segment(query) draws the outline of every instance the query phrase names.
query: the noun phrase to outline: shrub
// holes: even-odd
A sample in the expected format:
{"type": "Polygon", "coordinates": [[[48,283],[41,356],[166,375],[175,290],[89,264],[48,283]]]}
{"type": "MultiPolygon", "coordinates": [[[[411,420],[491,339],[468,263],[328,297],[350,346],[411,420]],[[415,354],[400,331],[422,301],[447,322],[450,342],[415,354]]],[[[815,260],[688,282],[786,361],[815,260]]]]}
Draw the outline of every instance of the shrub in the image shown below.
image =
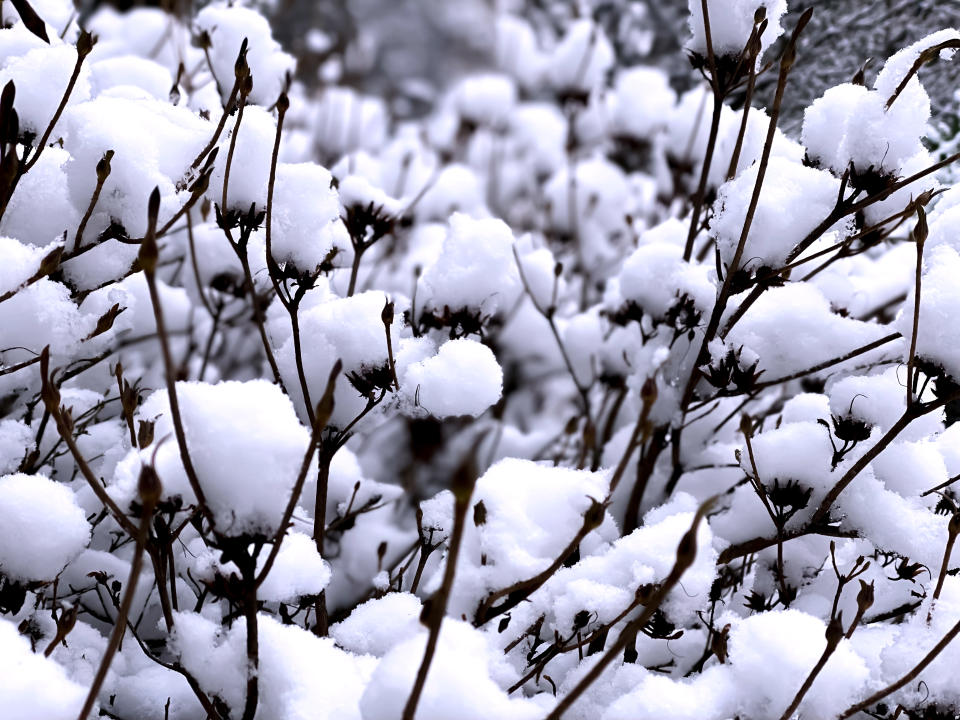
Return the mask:
{"type": "Polygon", "coordinates": [[[66,0],[11,0],[0,35],[0,691],[4,718],[215,720],[715,719],[954,717],[960,709],[957,564],[960,388],[958,196],[948,133],[930,129],[931,105],[918,71],[960,48],[960,31],[940,30],[893,54],[872,74],[820,91],[795,138],[777,129],[810,12],[789,16],[784,0],[691,0],[687,59],[701,81],[679,95],[663,70],[638,63],[639,41],[606,35],[626,8],[607,2],[578,17],[539,3],[517,12],[490,11],[498,39],[495,65],[459,79],[413,121],[391,97],[360,94],[349,85],[354,45],[332,47],[320,71],[328,85],[313,93],[292,78],[295,65],[256,8],[215,1],[191,17],[147,9],[77,16],[66,0]],[[777,85],[769,108],[754,107],[758,81],[777,85]]]}

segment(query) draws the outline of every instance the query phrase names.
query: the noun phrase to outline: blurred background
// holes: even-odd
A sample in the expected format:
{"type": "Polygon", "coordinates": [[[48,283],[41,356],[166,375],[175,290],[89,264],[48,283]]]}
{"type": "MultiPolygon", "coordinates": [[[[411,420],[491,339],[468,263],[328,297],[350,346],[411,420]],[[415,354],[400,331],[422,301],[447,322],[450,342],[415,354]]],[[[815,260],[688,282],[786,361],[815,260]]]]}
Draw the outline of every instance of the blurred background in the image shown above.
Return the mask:
{"type": "MultiPolygon", "coordinates": [[[[618,55],[617,66],[644,64],[660,66],[667,71],[676,90],[685,90],[698,79],[681,55],[686,36],[687,1],[683,0],[258,0],[252,3],[273,20],[274,34],[298,60],[297,79],[310,89],[334,83],[389,99],[394,116],[414,116],[427,112],[442,90],[465,73],[494,66],[498,49],[496,16],[508,12],[525,18],[535,30],[539,44],[550,48],[574,19],[590,16],[603,26],[618,55]]],[[[937,29],[956,25],[960,16],[960,0],[813,0],[815,14],[801,41],[799,55],[785,103],[782,125],[787,132],[798,130],[804,108],[830,86],[849,80],[870,59],[865,71],[868,83],[891,53],[937,29]]],[[[944,134],[956,135],[960,63],[938,63],[921,71],[932,101],[935,123],[944,134]]],[[[105,3],[121,10],[143,6],[158,6],[180,15],[206,3],[201,0],[77,0],[82,18],[105,3]]],[[[792,0],[784,26],[788,31],[811,1],[792,0]]],[[[760,82],[760,103],[772,95],[776,73],[765,73],[760,82]]]]}

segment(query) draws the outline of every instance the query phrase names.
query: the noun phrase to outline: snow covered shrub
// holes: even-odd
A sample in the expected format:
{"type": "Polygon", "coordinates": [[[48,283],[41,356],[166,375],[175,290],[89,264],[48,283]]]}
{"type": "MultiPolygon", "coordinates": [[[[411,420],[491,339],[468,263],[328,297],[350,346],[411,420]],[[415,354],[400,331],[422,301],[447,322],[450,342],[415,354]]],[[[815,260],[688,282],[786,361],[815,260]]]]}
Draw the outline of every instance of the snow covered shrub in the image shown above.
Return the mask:
{"type": "Polygon", "coordinates": [[[255,4],[214,0],[193,16],[154,9],[75,11],[68,0],[5,3],[0,48],[0,716],[17,720],[684,720],[960,717],[960,584],[955,546],[960,530],[960,188],[950,185],[960,154],[932,145],[926,67],[960,49],[957,29],[913,39],[878,68],[818,92],[795,136],[778,129],[811,12],[791,15],[784,0],[689,0],[689,37],[679,40],[669,75],[652,60],[652,41],[629,31],[636,3],[430,3],[441,25],[491,34],[492,59],[434,95],[420,86],[421,117],[396,97],[359,90],[354,77],[382,50],[361,26],[347,46],[312,33],[307,43],[325,53],[313,92],[255,4]],[[777,84],[770,107],[755,107],[759,81],[777,84]]]}

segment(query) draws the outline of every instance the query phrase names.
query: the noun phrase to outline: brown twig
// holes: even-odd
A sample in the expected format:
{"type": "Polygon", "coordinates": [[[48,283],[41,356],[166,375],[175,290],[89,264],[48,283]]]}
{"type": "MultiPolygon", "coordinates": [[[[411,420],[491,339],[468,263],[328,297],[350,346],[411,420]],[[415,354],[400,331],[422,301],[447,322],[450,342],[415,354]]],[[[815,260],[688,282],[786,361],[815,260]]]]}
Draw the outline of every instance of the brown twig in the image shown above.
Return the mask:
{"type": "Polygon", "coordinates": [[[698,526],[714,501],[713,497],[699,507],[690,526],[678,545],[675,564],[668,575],[658,587],[638,617],[628,623],[616,641],[592,667],[578,683],[562,698],[551,712],[546,716],[545,720],[560,720],[573,704],[600,676],[611,663],[622,654],[633,635],[646,625],[667,596],[696,558],[698,526]]]}

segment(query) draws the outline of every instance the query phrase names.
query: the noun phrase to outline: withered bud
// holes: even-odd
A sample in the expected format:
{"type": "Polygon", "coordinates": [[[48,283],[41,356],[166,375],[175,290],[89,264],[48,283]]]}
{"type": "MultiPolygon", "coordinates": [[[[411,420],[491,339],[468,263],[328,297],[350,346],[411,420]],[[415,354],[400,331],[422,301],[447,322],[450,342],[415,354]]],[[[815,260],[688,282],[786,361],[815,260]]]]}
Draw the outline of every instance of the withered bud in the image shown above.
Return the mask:
{"type": "Polygon", "coordinates": [[[948,531],[949,535],[954,537],[960,534],[960,512],[958,512],[953,514],[948,524],[948,531]]]}
{"type": "Polygon", "coordinates": [[[152,275],[155,271],[158,259],[158,249],[156,241],[156,227],[160,204],[160,195],[159,188],[155,187],[150,196],[148,203],[148,228],[140,247],[138,258],[141,267],[147,275],[152,275]]]}
{"type": "Polygon", "coordinates": [[[61,406],[60,410],[61,426],[66,434],[73,434],[75,426],[72,416],[72,407],[67,407],[61,406]]]}
{"type": "Polygon", "coordinates": [[[289,98],[286,92],[281,92],[276,102],[276,108],[280,116],[284,115],[289,108],[290,104],[289,98]]]}
{"type": "Polygon", "coordinates": [[[871,607],[874,602],[874,582],[872,581],[869,583],[859,580],[861,586],[857,596],[857,604],[861,614],[871,607]]]}
{"type": "Polygon", "coordinates": [[[75,627],[78,617],[78,606],[74,605],[65,609],[57,620],[57,624],[58,630],[62,636],[66,636],[75,627]]]}
{"type": "Polygon", "coordinates": [[[248,48],[248,39],[244,38],[241,44],[237,59],[235,62],[235,78],[239,80],[249,73],[249,66],[247,62],[246,56],[248,48]]]}
{"type": "Polygon", "coordinates": [[[153,443],[155,423],[153,421],[139,420],[137,439],[138,447],[142,449],[148,447],[153,443]]]}
{"type": "Polygon", "coordinates": [[[677,547],[677,554],[676,565],[681,568],[687,568],[691,566],[696,558],[697,546],[697,541],[696,537],[697,533],[696,528],[692,528],[685,533],[677,547]]]}
{"type": "Polygon", "coordinates": [[[322,430],[332,416],[335,407],[334,394],[336,380],[342,369],[342,361],[338,359],[331,370],[324,393],[317,405],[315,411],[315,418],[319,426],[317,430],[322,430]]]}
{"type": "Polygon", "coordinates": [[[584,529],[589,532],[595,529],[601,525],[603,521],[605,513],[605,509],[603,504],[590,497],[591,504],[587,511],[585,512],[583,522],[584,529]]]}
{"type": "Polygon", "coordinates": [[[652,377],[648,377],[644,382],[641,388],[640,396],[642,401],[645,406],[652,406],[655,402],[658,396],[658,391],[655,379],[652,377]]]}
{"type": "Polygon", "coordinates": [[[646,583],[637,588],[635,592],[635,598],[641,605],[647,605],[652,599],[656,590],[656,586],[651,583],[646,583]]]}
{"type": "Polygon", "coordinates": [[[382,322],[387,326],[391,325],[394,321],[395,309],[395,303],[392,301],[386,301],[383,309],[381,315],[382,322]]]}
{"type": "Polygon", "coordinates": [[[922,246],[925,242],[929,234],[926,212],[922,205],[918,204],[916,209],[917,211],[917,223],[913,233],[915,239],[919,246],[922,246]]]}
{"type": "Polygon", "coordinates": [[[92,50],[97,41],[97,37],[85,30],[81,30],[76,43],[76,50],[80,59],[85,58],[92,50]]]}
{"type": "Polygon", "coordinates": [[[842,617],[842,611],[827,624],[825,632],[825,637],[829,647],[836,647],[844,636],[842,617]]]}
{"type": "Polygon", "coordinates": [[[475,526],[480,526],[486,524],[487,511],[485,505],[481,499],[474,505],[473,512],[473,521],[475,526]]]}
{"type": "Polygon", "coordinates": [[[110,149],[105,152],[103,156],[98,162],[96,168],[96,172],[97,178],[100,183],[103,183],[111,173],[111,161],[114,155],[114,150],[110,149]]]}
{"type": "Polygon", "coordinates": [[[458,505],[468,503],[473,491],[476,481],[476,473],[471,459],[467,457],[454,474],[451,483],[451,490],[458,505]]]}
{"type": "Polygon", "coordinates": [[[151,509],[155,507],[160,500],[162,493],[162,484],[154,468],[149,465],[142,465],[138,481],[138,493],[144,507],[151,509]]]}

